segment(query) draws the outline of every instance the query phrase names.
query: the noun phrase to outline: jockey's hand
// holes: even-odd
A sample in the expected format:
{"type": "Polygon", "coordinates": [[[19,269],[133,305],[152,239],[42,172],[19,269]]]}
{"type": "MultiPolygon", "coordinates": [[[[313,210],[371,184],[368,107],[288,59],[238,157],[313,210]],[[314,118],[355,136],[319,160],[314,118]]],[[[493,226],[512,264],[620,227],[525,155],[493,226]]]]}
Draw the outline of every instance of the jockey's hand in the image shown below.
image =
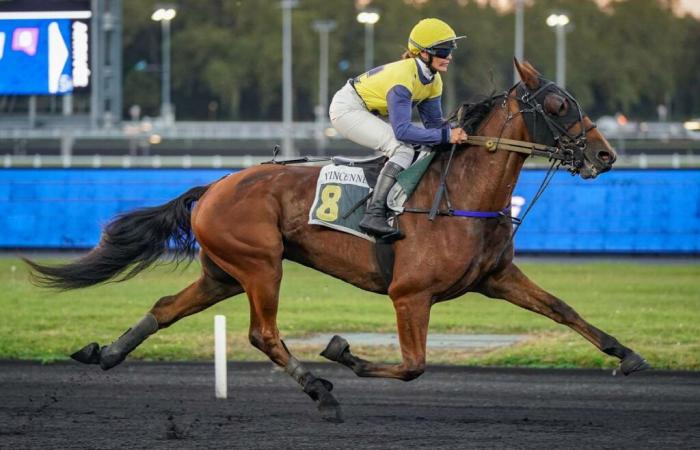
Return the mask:
{"type": "Polygon", "coordinates": [[[465,143],[468,138],[468,134],[461,128],[457,127],[459,128],[454,128],[450,130],[450,138],[449,142],[452,144],[461,144],[465,143]]]}

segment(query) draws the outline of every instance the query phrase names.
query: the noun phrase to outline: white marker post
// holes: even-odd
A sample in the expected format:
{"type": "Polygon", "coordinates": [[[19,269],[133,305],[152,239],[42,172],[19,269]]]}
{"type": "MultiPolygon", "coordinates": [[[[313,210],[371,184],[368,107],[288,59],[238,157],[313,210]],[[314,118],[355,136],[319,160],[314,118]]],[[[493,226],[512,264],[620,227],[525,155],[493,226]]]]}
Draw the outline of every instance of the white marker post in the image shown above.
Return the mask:
{"type": "Polygon", "coordinates": [[[215,345],[215,397],[218,399],[227,399],[227,359],[226,355],[227,351],[226,338],[226,317],[222,315],[216,315],[214,319],[215,345]]]}

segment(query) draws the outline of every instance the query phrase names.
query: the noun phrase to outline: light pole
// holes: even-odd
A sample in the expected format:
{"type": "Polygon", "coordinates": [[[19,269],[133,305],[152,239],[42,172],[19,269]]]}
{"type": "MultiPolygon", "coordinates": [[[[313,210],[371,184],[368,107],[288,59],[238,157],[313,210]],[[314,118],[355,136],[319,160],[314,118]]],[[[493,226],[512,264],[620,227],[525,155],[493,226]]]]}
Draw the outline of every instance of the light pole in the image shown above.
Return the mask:
{"type": "Polygon", "coordinates": [[[325,133],[328,104],[328,74],[329,52],[329,34],[336,26],[336,22],[332,20],[317,20],[313,22],[313,29],[319,33],[320,46],[319,63],[319,89],[318,104],[316,107],[316,112],[317,128],[316,132],[317,148],[317,154],[322,155],[325,153],[326,139],[325,133]]]}
{"type": "Polygon", "coordinates": [[[380,18],[380,14],[375,9],[366,9],[357,14],[357,21],[365,25],[365,57],[364,55],[365,70],[369,70],[373,67],[374,51],[374,24],[378,22],[380,18]]]}
{"type": "MultiPolygon", "coordinates": [[[[524,57],[524,0],[514,0],[515,2],[515,56],[518,61],[522,62],[524,57]]],[[[518,82],[520,78],[516,69],[514,67],[514,83],[518,82]]]]}
{"type": "Polygon", "coordinates": [[[170,90],[171,92],[170,83],[170,22],[176,15],[176,9],[171,5],[160,5],[152,14],[151,19],[161,23],[162,31],[162,66],[161,74],[162,78],[161,85],[161,117],[167,124],[171,124],[174,120],[174,115],[171,101],[170,90]]]}
{"type": "Polygon", "coordinates": [[[565,35],[567,26],[570,22],[569,17],[565,14],[551,14],[546,20],[547,25],[555,29],[556,37],[556,84],[560,87],[564,89],[566,88],[566,39],[565,35]]]}
{"type": "Polygon", "coordinates": [[[282,155],[287,157],[295,155],[293,133],[292,126],[293,113],[292,94],[292,19],[291,10],[298,5],[298,0],[281,0],[281,5],[283,13],[283,46],[282,44],[283,58],[283,142],[281,151],[282,155]]]}

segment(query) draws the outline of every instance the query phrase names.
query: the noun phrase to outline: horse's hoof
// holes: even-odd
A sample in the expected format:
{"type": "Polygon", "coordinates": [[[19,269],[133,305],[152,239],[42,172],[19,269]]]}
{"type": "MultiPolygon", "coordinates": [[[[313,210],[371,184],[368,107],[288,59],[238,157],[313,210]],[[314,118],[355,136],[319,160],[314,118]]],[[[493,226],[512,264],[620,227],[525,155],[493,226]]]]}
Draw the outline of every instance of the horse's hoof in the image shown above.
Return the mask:
{"type": "Polygon", "coordinates": [[[321,414],[323,420],[334,423],[340,423],[344,422],[340,405],[334,397],[329,393],[325,393],[321,395],[318,406],[318,409],[321,414]]]}
{"type": "Polygon", "coordinates": [[[70,355],[73,360],[86,364],[100,364],[100,347],[98,343],[94,342],[87,345],[80,350],[70,355]]]}
{"type": "Polygon", "coordinates": [[[100,352],[100,358],[99,363],[101,368],[106,371],[114,367],[126,359],[126,354],[120,352],[110,351],[110,346],[103,346],[100,352]]]}
{"type": "Polygon", "coordinates": [[[619,367],[620,371],[626,376],[632,373],[649,369],[651,368],[650,364],[642,357],[636,353],[632,353],[623,359],[619,367]]]}
{"type": "Polygon", "coordinates": [[[340,362],[341,357],[345,352],[349,350],[349,343],[343,338],[338,335],[335,335],[328,344],[326,348],[320,353],[320,355],[332,361],[340,362]]]}
{"type": "Polygon", "coordinates": [[[328,381],[321,378],[311,377],[306,382],[303,388],[304,392],[312,398],[318,405],[317,407],[323,419],[330,422],[338,423],[343,422],[342,413],[339,403],[330,392],[334,386],[328,381]]]}

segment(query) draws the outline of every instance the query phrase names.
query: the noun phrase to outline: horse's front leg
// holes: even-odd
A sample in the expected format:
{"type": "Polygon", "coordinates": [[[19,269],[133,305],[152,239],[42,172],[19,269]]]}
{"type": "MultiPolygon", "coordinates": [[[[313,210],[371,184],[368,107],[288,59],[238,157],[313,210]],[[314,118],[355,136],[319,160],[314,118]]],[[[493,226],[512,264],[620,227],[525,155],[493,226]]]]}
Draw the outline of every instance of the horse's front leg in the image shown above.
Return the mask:
{"type": "Polygon", "coordinates": [[[586,321],[572,308],[563,301],[547,292],[538,286],[522,273],[517,266],[511,264],[503,270],[486,278],[479,286],[478,291],[490,297],[504,299],[523,308],[542,314],[559,323],[565,324],[576,331],[606,354],[617,357],[621,360],[620,369],[624,375],[650,368],[649,364],[638,354],[621,344],[612,336],[595,327],[586,321]]]}
{"type": "Polygon", "coordinates": [[[350,368],[360,377],[373,377],[394,378],[409,381],[418,377],[424,372],[426,361],[426,344],[431,302],[429,293],[400,297],[393,302],[395,308],[400,346],[402,355],[402,363],[396,365],[371,363],[352,354],[348,342],[340,336],[335,335],[321,355],[329,359],[340,363],[350,368]]]}

